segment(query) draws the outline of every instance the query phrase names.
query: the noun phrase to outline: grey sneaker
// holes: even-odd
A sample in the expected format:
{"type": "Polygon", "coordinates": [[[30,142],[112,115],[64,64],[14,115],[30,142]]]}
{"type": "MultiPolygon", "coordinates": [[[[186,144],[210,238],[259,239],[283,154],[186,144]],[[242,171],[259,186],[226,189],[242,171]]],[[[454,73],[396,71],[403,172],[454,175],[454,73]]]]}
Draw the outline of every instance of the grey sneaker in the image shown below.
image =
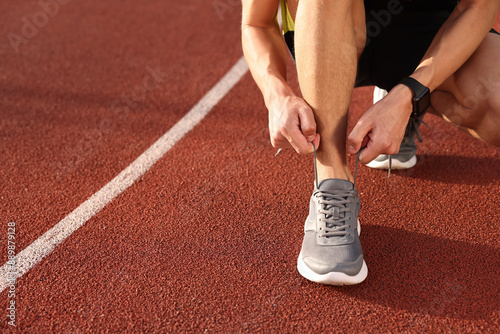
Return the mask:
{"type": "MultiPolygon", "coordinates": [[[[405,134],[398,153],[394,155],[388,155],[384,154],[380,155],[369,163],[367,165],[368,167],[376,169],[400,169],[408,169],[414,167],[417,162],[416,153],[417,147],[415,143],[415,135],[421,143],[422,141],[421,136],[418,130],[423,121],[423,115],[418,118],[410,118],[409,122],[406,129],[405,134]]],[[[373,93],[373,102],[374,104],[386,96],[388,92],[376,86],[373,93]]]]}
{"type": "Polygon", "coordinates": [[[368,167],[376,169],[408,169],[414,167],[417,162],[416,153],[417,147],[415,141],[416,136],[421,143],[422,141],[420,133],[418,129],[423,122],[424,114],[418,118],[410,117],[398,154],[392,155],[388,155],[384,154],[380,155],[369,163],[367,165],[368,167]]]}
{"type": "Polygon", "coordinates": [[[326,179],[316,186],[310,201],[310,210],[305,225],[305,233],[300,254],[297,263],[298,272],[307,279],[318,283],[334,285],[349,285],[361,283],[367,276],[368,271],[365,263],[359,238],[360,227],[358,219],[360,204],[358,193],[354,188],[354,184],[349,181],[338,179],[326,179]]]}

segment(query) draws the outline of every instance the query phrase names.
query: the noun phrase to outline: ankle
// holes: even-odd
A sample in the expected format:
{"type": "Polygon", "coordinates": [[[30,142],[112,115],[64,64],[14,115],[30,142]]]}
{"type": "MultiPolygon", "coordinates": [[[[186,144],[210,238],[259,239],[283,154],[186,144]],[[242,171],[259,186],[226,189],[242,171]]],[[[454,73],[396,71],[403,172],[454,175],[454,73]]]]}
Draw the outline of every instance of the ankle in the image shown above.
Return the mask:
{"type": "Polygon", "coordinates": [[[353,183],[353,177],[347,165],[331,166],[324,165],[317,161],[318,173],[318,184],[323,180],[328,179],[340,179],[347,180],[353,183]]]}

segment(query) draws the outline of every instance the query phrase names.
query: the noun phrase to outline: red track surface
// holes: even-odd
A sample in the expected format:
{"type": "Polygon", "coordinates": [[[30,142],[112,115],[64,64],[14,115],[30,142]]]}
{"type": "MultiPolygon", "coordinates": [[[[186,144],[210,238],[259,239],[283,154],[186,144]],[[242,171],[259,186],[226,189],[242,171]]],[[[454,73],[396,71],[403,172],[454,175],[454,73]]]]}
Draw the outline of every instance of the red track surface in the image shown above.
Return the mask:
{"type": "MultiPolygon", "coordinates": [[[[500,316],[499,149],[480,142],[433,116],[425,118],[433,130],[422,127],[424,142],[419,145],[419,164],[409,172],[394,172],[389,180],[384,172],[361,167],[357,185],[361,198],[362,242],[370,274],[366,282],[354,287],[328,287],[308,282],[297,273],[295,265],[302,238],[302,230],[312,186],[312,158],[287,151],[275,158],[268,139],[266,113],[257,88],[248,74],[209,115],[137,182],[66,240],[57,249],[16,282],[16,329],[21,332],[205,332],[253,331],[458,332],[499,332],[500,316]]],[[[146,3],[115,1],[68,1],[16,54],[5,36],[11,31],[21,36],[24,17],[30,18],[41,9],[35,1],[1,2],[0,7],[0,122],[2,167],[0,171],[0,241],[2,265],[7,259],[7,222],[16,222],[16,249],[24,249],[118,174],[173,125],[227,72],[241,55],[239,31],[240,8],[232,1],[192,1],[188,4],[153,0],[146,3]],[[135,106],[126,108],[125,98],[133,95],[156,66],[164,76],[135,106]],[[225,5],[218,13],[213,4],[225,5]]],[[[356,90],[351,109],[351,125],[371,103],[371,87],[356,90]]],[[[7,290],[0,293],[0,330],[13,330],[7,323],[7,290]]]]}

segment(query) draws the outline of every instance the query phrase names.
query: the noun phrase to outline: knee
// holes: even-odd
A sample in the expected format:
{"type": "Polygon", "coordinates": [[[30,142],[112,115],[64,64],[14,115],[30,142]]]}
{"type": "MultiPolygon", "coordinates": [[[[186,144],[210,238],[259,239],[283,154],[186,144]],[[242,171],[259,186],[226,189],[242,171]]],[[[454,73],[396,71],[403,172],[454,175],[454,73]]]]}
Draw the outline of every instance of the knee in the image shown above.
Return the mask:
{"type": "Polygon", "coordinates": [[[465,99],[463,103],[468,104],[475,109],[483,109],[483,112],[479,114],[483,118],[488,118],[497,121],[494,123],[500,124],[500,76],[496,77],[490,74],[487,78],[479,77],[479,83],[476,87],[473,96],[465,99]]]}
{"type": "Polygon", "coordinates": [[[478,108],[474,108],[474,106],[470,105],[470,101],[466,101],[465,104],[471,110],[470,125],[469,127],[475,135],[488,143],[496,146],[500,146],[500,86],[491,91],[491,93],[481,99],[477,99],[478,108]]]}
{"type": "Polygon", "coordinates": [[[499,133],[500,126],[500,118],[497,113],[496,115],[488,114],[483,119],[478,125],[478,126],[472,129],[472,134],[486,142],[495,146],[500,147],[500,131],[499,133]]]}
{"type": "Polygon", "coordinates": [[[477,131],[480,136],[487,142],[491,144],[496,146],[500,146],[500,89],[497,89],[497,93],[493,94],[488,98],[487,105],[487,110],[481,122],[478,127],[477,131]]]}
{"type": "Polygon", "coordinates": [[[487,102],[487,107],[495,118],[499,119],[500,117],[500,84],[499,86],[493,93],[489,95],[486,102],[487,102]]]}

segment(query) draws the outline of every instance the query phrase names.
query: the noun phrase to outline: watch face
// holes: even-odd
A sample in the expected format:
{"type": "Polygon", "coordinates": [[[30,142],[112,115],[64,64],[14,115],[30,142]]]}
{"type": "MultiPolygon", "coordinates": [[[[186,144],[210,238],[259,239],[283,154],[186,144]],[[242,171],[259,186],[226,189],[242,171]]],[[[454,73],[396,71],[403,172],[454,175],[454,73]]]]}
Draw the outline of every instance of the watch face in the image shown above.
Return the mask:
{"type": "Polygon", "coordinates": [[[430,92],[428,88],[426,88],[424,92],[418,96],[415,96],[414,101],[415,99],[417,109],[416,111],[417,115],[420,115],[424,113],[430,106],[430,92]]]}

